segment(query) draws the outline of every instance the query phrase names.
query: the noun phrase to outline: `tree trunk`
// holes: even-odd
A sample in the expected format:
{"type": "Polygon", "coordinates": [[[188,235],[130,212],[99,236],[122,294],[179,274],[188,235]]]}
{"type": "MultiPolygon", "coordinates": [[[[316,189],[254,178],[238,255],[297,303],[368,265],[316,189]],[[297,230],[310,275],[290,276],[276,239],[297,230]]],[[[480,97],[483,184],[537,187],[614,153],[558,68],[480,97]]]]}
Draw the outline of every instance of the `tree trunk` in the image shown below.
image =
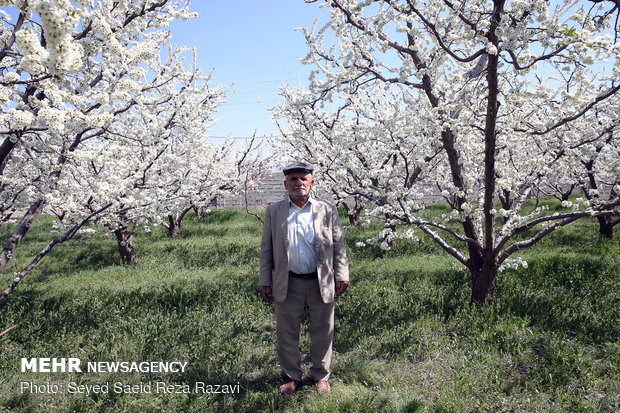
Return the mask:
{"type": "Polygon", "coordinates": [[[0,254],[0,271],[4,270],[18,245],[29,229],[36,218],[40,213],[46,201],[39,199],[31,205],[29,209],[25,214],[22,219],[5,244],[1,253],[0,254]]]}
{"type": "Polygon", "coordinates": [[[203,219],[206,217],[208,208],[203,206],[198,207],[194,206],[192,208],[194,211],[198,219],[203,219]]]}
{"type": "Polygon", "coordinates": [[[503,208],[506,210],[510,210],[514,201],[514,199],[513,195],[511,191],[506,189],[504,189],[500,192],[499,197],[499,199],[503,208]]]}
{"type": "Polygon", "coordinates": [[[348,214],[349,223],[355,227],[357,227],[359,226],[360,216],[359,212],[356,212],[352,214],[348,214]]]}
{"type": "Polygon", "coordinates": [[[571,184],[566,190],[562,190],[561,186],[560,189],[561,201],[567,201],[570,197],[572,194],[574,190],[576,185],[575,184],[571,184]]]}
{"type": "Polygon", "coordinates": [[[614,223],[611,215],[606,215],[602,216],[598,216],[597,218],[599,222],[599,230],[600,234],[606,238],[611,239],[613,238],[613,233],[614,223]]]}
{"type": "Polygon", "coordinates": [[[359,226],[361,208],[357,207],[353,207],[348,204],[347,202],[343,202],[342,204],[345,209],[346,213],[347,212],[349,223],[355,227],[359,226]]]}
{"type": "Polygon", "coordinates": [[[181,223],[173,216],[172,215],[168,215],[169,224],[165,226],[168,230],[168,236],[173,238],[177,236],[179,232],[181,223]]]}
{"type": "Polygon", "coordinates": [[[204,209],[205,208],[201,207],[194,206],[193,209],[198,219],[203,219],[205,215],[204,213],[204,209]]]}
{"type": "Polygon", "coordinates": [[[16,146],[19,138],[18,136],[8,135],[4,135],[6,136],[0,146],[0,175],[3,175],[5,167],[8,163],[9,158],[12,151],[16,146]]]}
{"type": "MultiPolygon", "coordinates": [[[[503,209],[507,210],[511,210],[513,204],[515,200],[515,198],[510,190],[506,189],[503,189],[499,194],[499,199],[503,209]]],[[[506,223],[509,218],[506,216],[507,217],[503,217],[503,222],[506,223]]]]}
{"type": "MultiPolygon", "coordinates": [[[[494,206],[496,182],[496,170],[495,166],[497,141],[497,121],[499,105],[499,78],[498,74],[499,58],[498,53],[488,53],[486,76],[488,93],[487,100],[484,133],[484,193],[483,210],[484,214],[483,227],[483,250],[474,257],[470,256],[470,270],[472,274],[472,302],[478,305],[484,305],[491,302],[498,268],[494,252],[495,240],[495,216],[493,212],[494,206]]],[[[499,40],[497,33],[500,24],[505,2],[504,0],[493,0],[494,7],[490,19],[490,26],[486,35],[489,43],[498,46],[499,40]]]]}
{"type": "Polygon", "coordinates": [[[474,268],[470,267],[470,271],[472,276],[472,288],[471,303],[480,306],[490,304],[492,300],[494,291],[495,282],[497,274],[497,266],[483,262],[481,266],[474,268]]]}
{"type": "Polygon", "coordinates": [[[132,242],[132,234],[127,227],[123,226],[113,231],[117,239],[119,251],[123,263],[131,266],[135,266],[136,259],[135,252],[132,242]]]}
{"type": "Polygon", "coordinates": [[[179,213],[175,216],[170,214],[168,217],[169,224],[163,224],[163,226],[167,228],[169,237],[176,237],[180,230],[183,220],[187,213],[193,209],[196,211],[195,206],[191,205],[179,213]]]}

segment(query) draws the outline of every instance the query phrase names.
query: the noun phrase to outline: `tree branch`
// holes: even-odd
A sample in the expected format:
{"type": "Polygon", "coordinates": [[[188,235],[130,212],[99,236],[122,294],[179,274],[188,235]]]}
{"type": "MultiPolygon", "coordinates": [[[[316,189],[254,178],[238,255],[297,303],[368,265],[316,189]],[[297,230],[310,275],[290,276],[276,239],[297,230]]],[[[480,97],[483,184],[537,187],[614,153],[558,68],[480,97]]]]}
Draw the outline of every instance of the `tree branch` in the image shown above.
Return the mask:
{"type": "Polygon", "coordinates": [[[45,246],[35,257],[17,276],[1,294],[0,292],[0,303],[4,302],[7,297],[23,279],[56,245],[64,242],[74,237],[78,230],[85,224],[94,217],[112,206],[112,202],[94,212],[75,225],[62,235],[63,236],[56,237],[45,246]]]}

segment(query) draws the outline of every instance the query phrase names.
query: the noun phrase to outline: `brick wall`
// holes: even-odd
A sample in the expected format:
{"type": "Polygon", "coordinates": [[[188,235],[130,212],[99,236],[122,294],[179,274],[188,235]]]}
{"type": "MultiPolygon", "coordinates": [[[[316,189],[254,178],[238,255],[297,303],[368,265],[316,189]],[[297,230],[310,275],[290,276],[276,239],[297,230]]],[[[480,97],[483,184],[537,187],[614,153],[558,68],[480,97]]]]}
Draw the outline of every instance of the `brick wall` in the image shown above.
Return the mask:
{"type": "MultiPolygon", "coordinates": [[[[249,190],[247,196],[249,206],[261,206],[265,207],[272,203],[280,200],[284,198],[286,193],[283,185],[284,177],[281,171],[272,171],[265,174],[263,180],[254,188],[249,190]]],[[[245,207],[244,194],[236,196],[230,196],[219,198],[215,206],[218,207],[245,207]]],[[[315,192],[316,196],[332,201],[331,194],[323,190],[316,190],[315,186],[315,192]]],[[[425,197],[424,202],[435,202],[443,199],[438,192],[429,196],[425,197]]]]}
{"type": "MultiPolygon", "coordinates": [[[[263,206],[265,207],[271,203],[281,200],[285,195],[285,190],[283,185],[284,177],[281,172],[266,172],[265,176],[256,187],[248,190],[247,197],[249,206],[263,206]]],[[[243,194],[236,196],[230,196],[219,198],[216,205],[218,207],[245,207],[245,202],[244,195],[243,194]]]]}

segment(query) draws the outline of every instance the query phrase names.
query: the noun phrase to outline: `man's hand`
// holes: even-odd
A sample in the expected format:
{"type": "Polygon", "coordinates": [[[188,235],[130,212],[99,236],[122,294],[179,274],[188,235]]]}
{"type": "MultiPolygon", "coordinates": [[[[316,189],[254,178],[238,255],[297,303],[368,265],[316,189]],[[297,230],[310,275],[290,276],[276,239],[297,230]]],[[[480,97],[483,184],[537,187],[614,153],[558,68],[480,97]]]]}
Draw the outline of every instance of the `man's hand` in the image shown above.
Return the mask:
{"type": "Polygon", "coordinates": [[[335,291],[337,294],[341,294],[345,292],[346,291],[349,284],[349,282],[343,281],[336,281],[335,287],[335,291]]]}
{"type": "Polygon", "coordinates": [[[271,286],[260,286],[259,289],[261,295],[263,300],[269,303],[273,302],[272,290],[271,286]]]}

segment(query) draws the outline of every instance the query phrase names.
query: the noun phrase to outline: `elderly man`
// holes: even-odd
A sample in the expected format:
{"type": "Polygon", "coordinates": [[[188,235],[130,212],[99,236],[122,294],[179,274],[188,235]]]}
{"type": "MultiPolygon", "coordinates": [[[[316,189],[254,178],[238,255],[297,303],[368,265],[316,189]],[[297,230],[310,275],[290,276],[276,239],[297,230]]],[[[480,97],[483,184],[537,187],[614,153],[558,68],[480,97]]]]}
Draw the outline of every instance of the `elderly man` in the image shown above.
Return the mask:
{"type": "Polygon", "coordinates": [[[330,392],[329,380],[334,326],[334,296],[345,292],[349,283],[348,265],[337,208],[332,203],[310,196],[314,181],[312,177],[313,167],[308,163],[296,162],[282,169],[285,176],[284,185],[289,196],[267,207],[262,237],[259,288],[262,298],[268,302],[275,301],[277,352],[281,368],[285,377],[285,382],[280,388],[280,394],[284,396],[292,395],[301,383],[302,375],[299,341],[300,326],[305,308],[308,309],[311,360],[313,365],[310,370],[318,393],[330,392]]]}

